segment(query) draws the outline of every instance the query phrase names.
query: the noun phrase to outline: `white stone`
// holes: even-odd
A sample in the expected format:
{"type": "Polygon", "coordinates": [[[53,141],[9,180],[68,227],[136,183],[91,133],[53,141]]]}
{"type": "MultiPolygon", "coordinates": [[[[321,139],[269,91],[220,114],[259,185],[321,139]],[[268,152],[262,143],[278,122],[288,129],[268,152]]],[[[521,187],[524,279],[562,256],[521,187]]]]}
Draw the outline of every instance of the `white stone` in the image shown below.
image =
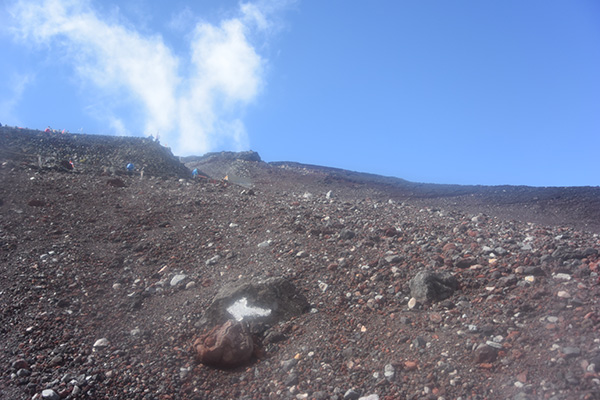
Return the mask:
{"type": "Polygon", "coordinates": [[[555,273],[553,277],[554,279],[568,281],[572,279],[571,275],[564,273],[555,273]]]}
{"type": "Polygon", "coordinates": [[[53,400],[58,400],[61,398],[60,397],[54,390],[50,389],[47,389],[43,390],[41,395],[42,399],[53,400]]]}
{"type": "Polygon", "coordinates": [[[320,281],[318,281],[319,288],[320,288],[322,292],[325,292],[328,288],[328,284],[324,282],[320,281]]]}
{"type": "Polygon", "coordinates": [[[415,308],[415,307],[417,304],[417,302],[415,298],[413,297],[409,300],[408,304],[408,308],[411,309],[415,308]]]}
{"type": "Polygon", "coordinates": [[[187,278],[187,275],[181,274],[177,274],[172,278],[169,285],[173,287],[177,285],[187,278]]]}
{"type": "Polygon", "coordinates": [[[97,348],[102,347],[106,347],[110,344],[109,343],[108,339],[104,338],[100,338],[102,339],[98,339],[94,344],[93,347],[97,348]]]}
{"type": "Polygon", "coordinates": [[[220,258],[220,256],[219,255],[215,255],[215,256],[205,261],[205,263],[207,266],[214,265],[217,263],[220,258]]]}

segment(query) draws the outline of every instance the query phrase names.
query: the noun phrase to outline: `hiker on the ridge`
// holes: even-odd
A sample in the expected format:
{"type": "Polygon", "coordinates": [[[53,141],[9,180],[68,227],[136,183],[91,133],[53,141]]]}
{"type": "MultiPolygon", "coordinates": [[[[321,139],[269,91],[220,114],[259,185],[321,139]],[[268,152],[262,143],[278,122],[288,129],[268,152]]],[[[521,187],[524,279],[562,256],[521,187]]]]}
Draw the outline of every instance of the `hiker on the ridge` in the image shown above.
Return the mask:
{"type": "Polygon", "coordinates": [[[128,163],[126,167],[128,173],[130,174],[134,171],[135,167],[133,163],[128,163]]]}
{"type": "Polygon", "coordinates": [[[194,168],[192,172],[192,178],[194,179],[198,176],[199,172],[197,168],[194,168]]]}

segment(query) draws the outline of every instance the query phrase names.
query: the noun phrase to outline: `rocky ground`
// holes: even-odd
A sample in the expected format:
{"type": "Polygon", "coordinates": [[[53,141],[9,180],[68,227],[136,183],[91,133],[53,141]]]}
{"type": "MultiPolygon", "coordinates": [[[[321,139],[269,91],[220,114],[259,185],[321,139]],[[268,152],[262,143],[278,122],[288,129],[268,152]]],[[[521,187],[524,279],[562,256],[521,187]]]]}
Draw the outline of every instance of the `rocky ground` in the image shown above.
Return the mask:
{"type": "Polygon", "coordinates": [[[550,189],[421,185],[324,168],[290,163],[269,164],[244,156],[218,155],[186,161],[189,169],[197,167],[205,177],[192,178],[164,147],[145,139],[114,143],[106,137],[102,148],[83,138],[53,137],[4,129],[0,131],[0,333],[0,399],[463,399],[600,399],[599,219],[598,188],[550,189]],[[308,312],[253,329],[256,348],[250,362],[230,370],[198,364],[192,351],[193,340],[211,327],[201,323],[214,298],[225,285],[248,279],[285,278],[309,302],[308,312]],[[426,272],[455,279],[455,285],[429,297],[416,288],[415,278],[426,272]],[[123,165],[136,155],[137,170],[128,174],[123,165]],[[73,161],[74,170],[60,163],[66,159],[73,161]],[[62,142],[52,148],[47,141],[62,142]]]}

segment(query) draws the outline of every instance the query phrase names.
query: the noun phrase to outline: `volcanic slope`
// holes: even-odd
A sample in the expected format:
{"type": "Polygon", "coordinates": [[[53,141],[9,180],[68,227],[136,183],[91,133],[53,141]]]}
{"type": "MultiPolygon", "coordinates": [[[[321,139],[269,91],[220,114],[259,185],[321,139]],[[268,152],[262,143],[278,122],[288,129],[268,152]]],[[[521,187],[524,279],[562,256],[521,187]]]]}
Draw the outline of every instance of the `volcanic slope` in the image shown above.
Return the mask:
{"type": "MultiPolygon", "coordinates": [[[[11,152],[0,152],[0,248],[1,364],[0,399],[52,398],[127,399],[447,399],[600,399],[598,235],[593,232],[555,224],[541,225],[424,204],[434,198],[403,195],[387,183],[357,181],[323,169],[289,164],[273,165],[255,160],[217,157],[205,170],[222,168],[229,179],[183,179],[175,171],[161,176],[119,173],[126,159],[115,166],[116,177],[107,169],[50,168],[11,152]],[[203,330],[197,323],[223,285],[250,277],[285,277],[308,299],[311,311],[257,332],[258,350],[249,364],[230,370],[211,368],[195,362],[189,346],[203,330]],[[446,299],[411,301],[411,280],[423,270],[450,274],[459,283],[446,299]]],[[[98,152],[98,165],[109,162],[98,152]]],[[[136,141],[126,149],[138,152],[136,141]]]]}

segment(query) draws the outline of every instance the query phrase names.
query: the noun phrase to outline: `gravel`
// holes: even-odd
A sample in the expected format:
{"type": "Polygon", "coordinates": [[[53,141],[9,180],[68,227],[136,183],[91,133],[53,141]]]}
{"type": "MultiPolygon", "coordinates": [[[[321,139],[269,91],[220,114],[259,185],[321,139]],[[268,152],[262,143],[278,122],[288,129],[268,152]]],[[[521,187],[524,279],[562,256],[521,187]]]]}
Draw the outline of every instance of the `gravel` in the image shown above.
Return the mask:
{"type": "MultiPolygon", "coordinates": [[[[164,176],[119,174],[123,187],[106,184],[112,177],[94,169],[72,171],[46,167],[15,153],[43,152],[43,148],[26,136],[10,141],[12,153],[0,152],[0,302],[1,306],[0,399],[60,398],[195,399],[486,399],[595,399],[600,391],[600,334],[599,239],[593,223],[598,214],[594,202],[565,188],[559,200],[573,205],[563,210],[577,223],[562,224],[563,216],[543,224],[533,207],[503,216],[526,198],[527,191],[510,188],[503,194],[485,188],[461,209],[447,197],[411,196],[397,187],[339,171],[234,158],[203,161],[213,174],[232,167],[244,186],[217,179],[181,179],[179,166],[164,176]],[[196,363],[190,344],[208,328],[198,324],[222,287],[247,278],[283,278],[291,282],[310,304],[308,311],[265,326],[254,326],[256,350],[248,364],[227,371],[196,363]],[[421,272],[434,270],[457,281],[442,297],[411,302],[410,280],[421,272]],[[539,219],[539,223],[521,222],[527,214],[539,219]],[[183,282],[172,284],[177,275],[186,276],[183,282]]],[[[98,148],[94,160],[101,164],[115,154],[98,148]]],[[[123,155],[135,141],[120,144],[123,155]]],[[[451,186],[448,193],[464,194],[451,186]]],[[[134,164],[153,164],[147,158],[134,164]]]]}

